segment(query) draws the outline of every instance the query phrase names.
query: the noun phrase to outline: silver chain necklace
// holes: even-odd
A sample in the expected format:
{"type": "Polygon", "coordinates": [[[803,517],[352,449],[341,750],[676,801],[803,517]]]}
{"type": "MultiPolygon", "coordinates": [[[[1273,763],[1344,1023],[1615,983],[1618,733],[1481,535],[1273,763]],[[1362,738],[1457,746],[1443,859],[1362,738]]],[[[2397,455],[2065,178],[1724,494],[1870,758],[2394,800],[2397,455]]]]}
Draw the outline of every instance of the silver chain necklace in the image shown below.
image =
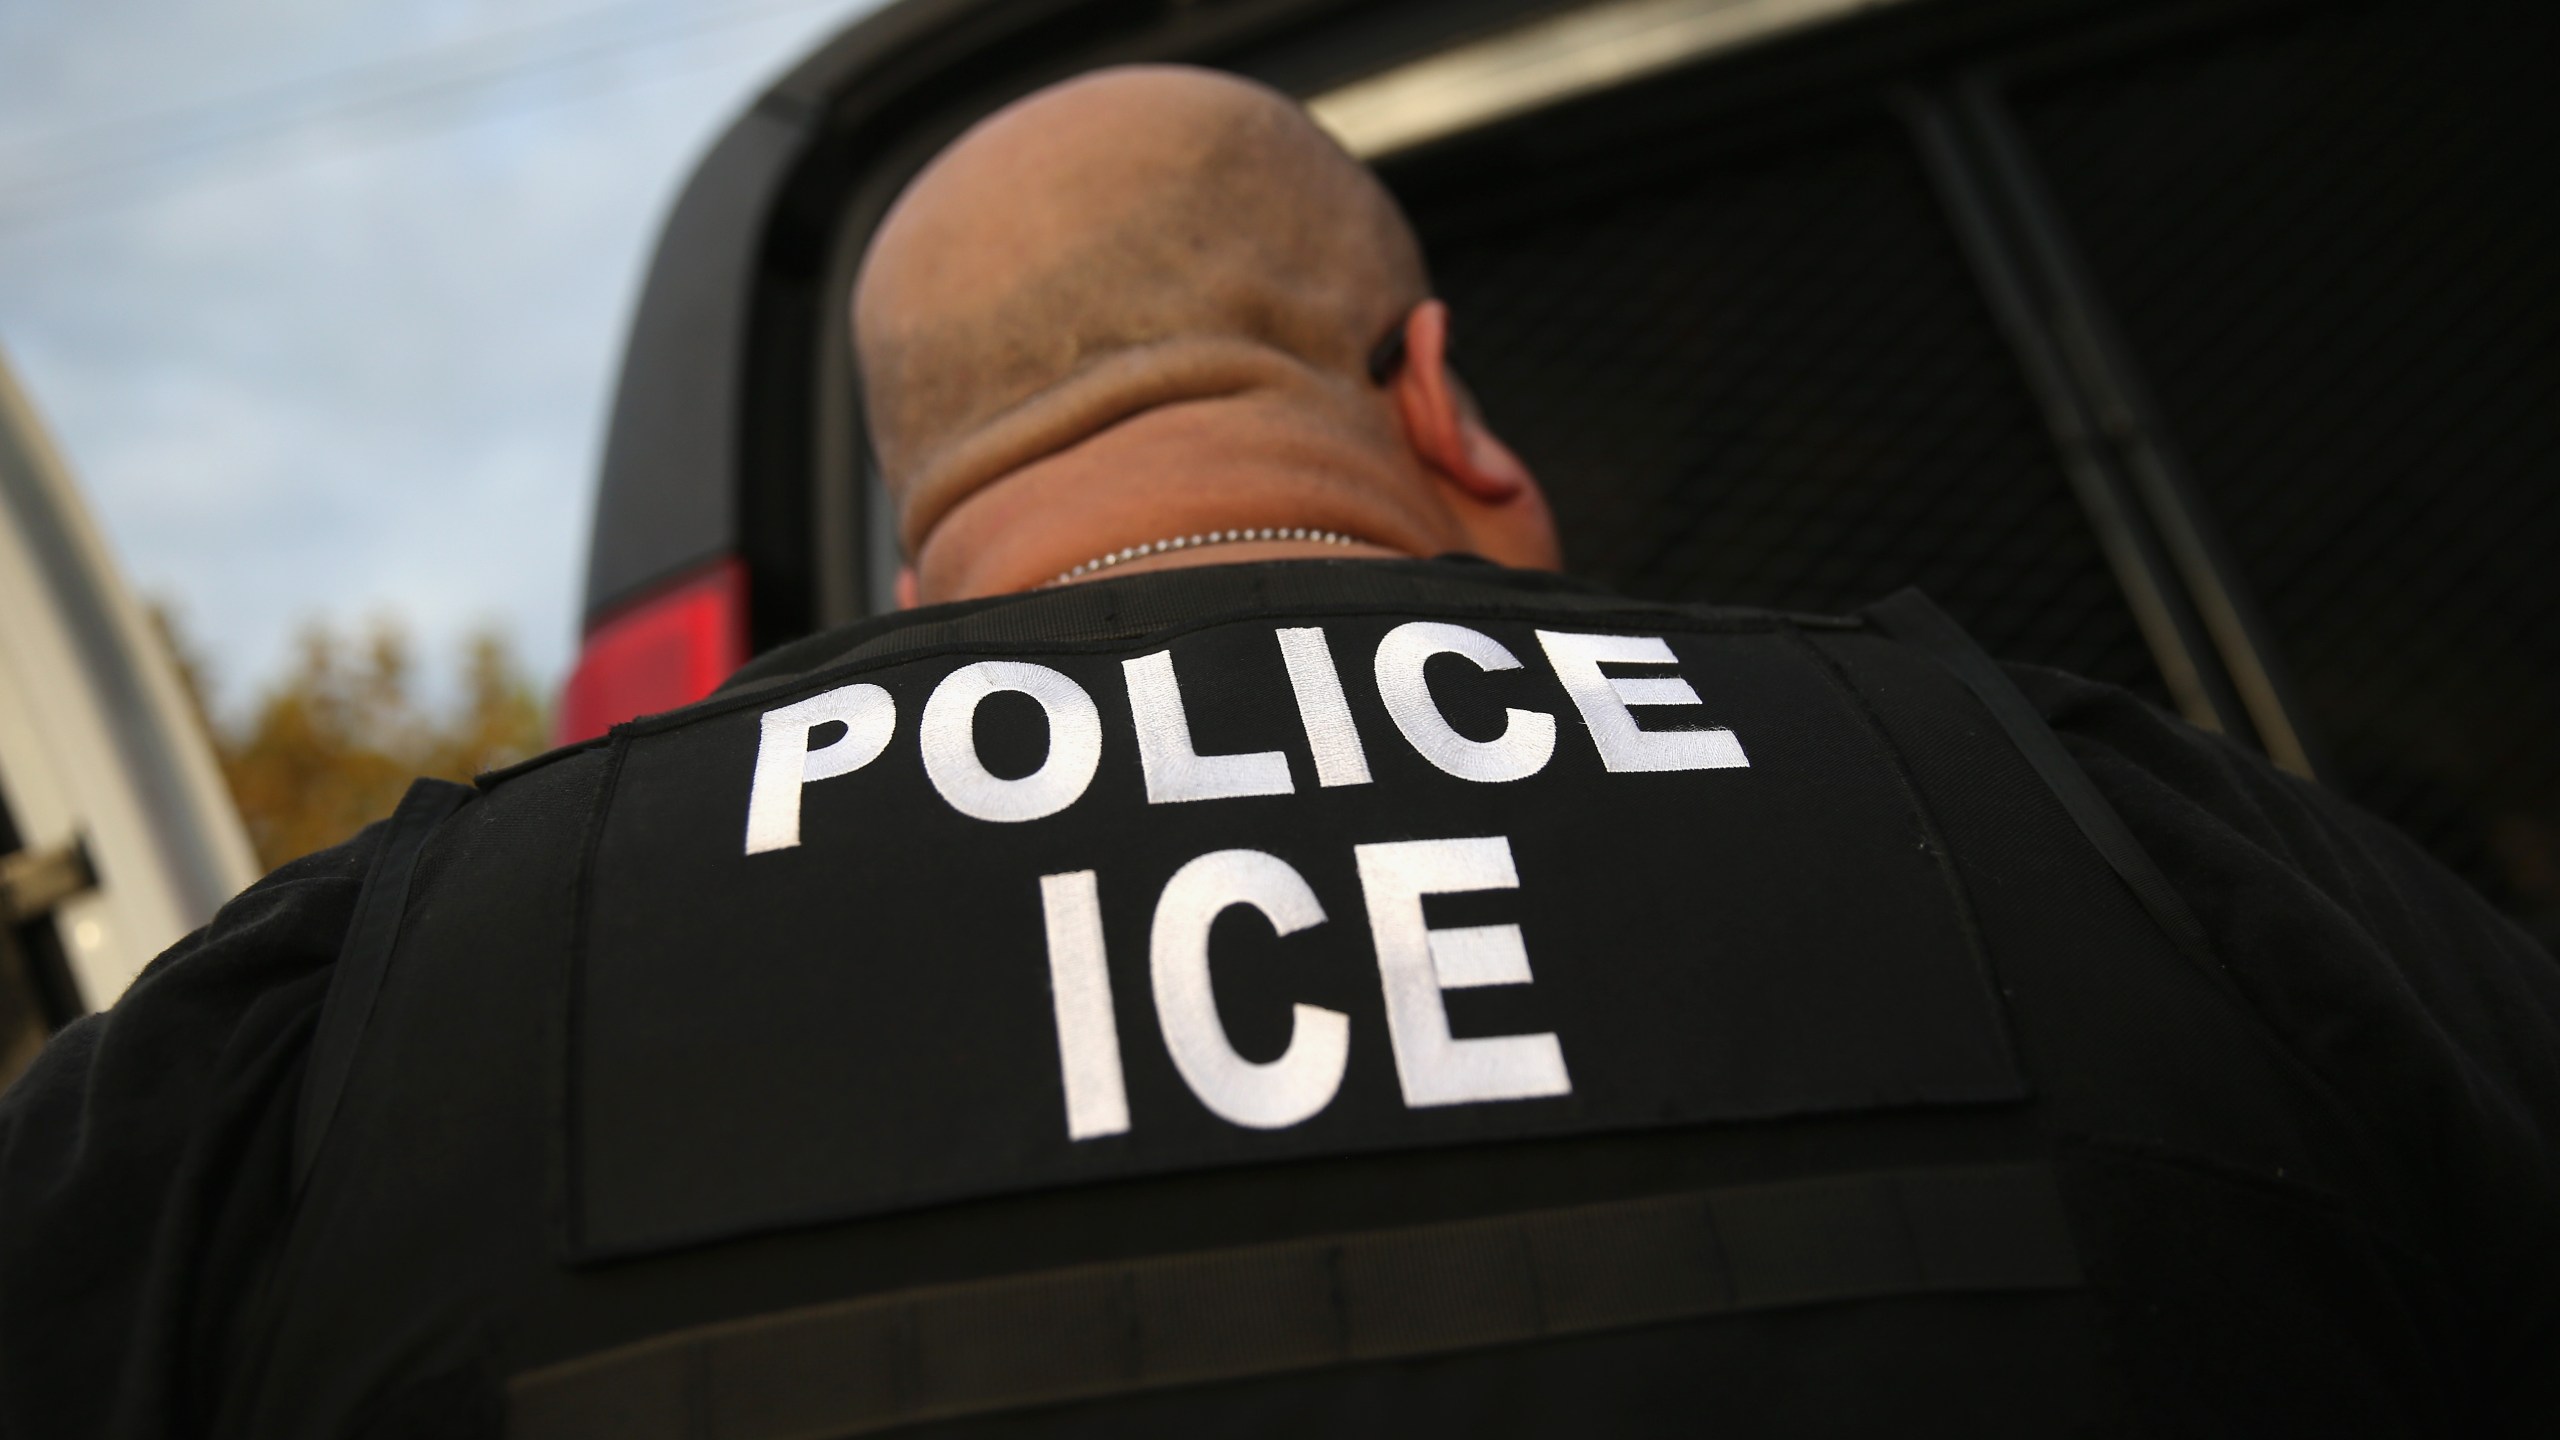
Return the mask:
{"type": "Polygon", "coordinates": [[[1156,540],[1150,543],[1130,546],[1085,561],[1061,573],[1049,585],[1061,585],[1136,559],[1189,548],[1234,543],[1293,541],[1345,546],[1367,543],[1359,538],[1333,531],[1303,527],[1264,527],[1256,529],[1231,529],[1156,540]]]}

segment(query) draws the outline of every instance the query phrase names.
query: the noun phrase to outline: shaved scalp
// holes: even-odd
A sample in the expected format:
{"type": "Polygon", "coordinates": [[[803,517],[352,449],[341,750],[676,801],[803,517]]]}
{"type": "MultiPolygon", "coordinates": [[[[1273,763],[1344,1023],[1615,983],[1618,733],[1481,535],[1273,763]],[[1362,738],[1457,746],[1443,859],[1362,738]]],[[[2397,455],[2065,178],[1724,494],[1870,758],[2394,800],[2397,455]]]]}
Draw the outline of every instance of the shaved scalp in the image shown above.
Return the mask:
{"type": "Polygon", "coordinates": [[[1429,289],[1418,243],[1387,191],[1286,96],[1228,74],[1180,67],[1130,67],[1096,72],[1033,94],[979,123],[910,182],[874,237],[855,290],[855,335],[872,437],[911,552],[952,506],[1003,476],[1151,409],[1269,389],[1353,427],[1379,424],[1365,357],[1429,289]]]}

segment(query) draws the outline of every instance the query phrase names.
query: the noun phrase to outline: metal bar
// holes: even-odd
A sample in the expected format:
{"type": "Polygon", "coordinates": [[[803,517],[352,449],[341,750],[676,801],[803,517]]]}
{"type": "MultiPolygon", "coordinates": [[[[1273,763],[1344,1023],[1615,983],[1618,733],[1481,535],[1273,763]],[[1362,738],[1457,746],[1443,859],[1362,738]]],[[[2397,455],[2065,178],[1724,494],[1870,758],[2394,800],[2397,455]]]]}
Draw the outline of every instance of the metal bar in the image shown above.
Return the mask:
{"type": "Polygon", "coordinates": [[[1353,82],[1310,100],[1312,115],[1355,155],[1373,159],[1668,70],[1714,53],[1730,51],[1905,0],[1615,0],[1565,11],[1353,82]]]}
{"type": "Polygon", "coordinates": [[[2100,433],[2068,364],[2046,323],[2044,309],[1946,101],[1915,88],[1895,97],[1994,317],[2016,356],[2052,435],[2063,469],[2180,713],[2198,726],[2230,733],[2245,713],[2211,655],[2203,632],[2100,433]]]}
{"type": "Polygon", "coordinates": [[[1977,74],[1958,82],[1955,108],[2013,222],[2022,257],[2037,276],[2046,300],[2043,317],[2076,387],[2087,400],[2093,439],[2130,483],[2192,602],[2265,750],[2278,766],[2308,778],[2317,778],[2312,746],[2261,614],[2240,579],[2152,405],[2135,364],[2070,242],[2005,106],[1991,85],[1977,74]]]}
{"type": "Polygon", "coordinates": [[[78,840],[43,851],[16,851],[0,856],[0,927],[13,926],[48,915],[64,902],[94,888],[97,878],[84,846],[78,840]]]}

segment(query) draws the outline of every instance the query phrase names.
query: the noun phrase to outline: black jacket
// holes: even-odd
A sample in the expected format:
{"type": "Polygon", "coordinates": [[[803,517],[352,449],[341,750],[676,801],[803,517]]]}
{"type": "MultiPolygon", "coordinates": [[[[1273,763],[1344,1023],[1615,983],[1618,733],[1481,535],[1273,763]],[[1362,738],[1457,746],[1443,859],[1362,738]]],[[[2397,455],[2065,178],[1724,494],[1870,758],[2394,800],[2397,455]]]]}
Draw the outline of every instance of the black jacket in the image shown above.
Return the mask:
{"type": "Polygon", "coordinates": [[[1910,602],[1846,621],[1652,606],[1483,567],[1352,562],[1196,569],[882,618],[765,656],[711,700],[482,782],[414,792],[399,820],[273,874],[153,966],[114,1010],[68,1030],[0,1104],[0,1434],[858,1434],[910,1422],[1065,1433],[1727,1430],[1739,1433],[2549,1433],[2560,1416],[2560,982],[2551,959],[2384,826],[2106,687],[1974,657],[1910,602]]]}

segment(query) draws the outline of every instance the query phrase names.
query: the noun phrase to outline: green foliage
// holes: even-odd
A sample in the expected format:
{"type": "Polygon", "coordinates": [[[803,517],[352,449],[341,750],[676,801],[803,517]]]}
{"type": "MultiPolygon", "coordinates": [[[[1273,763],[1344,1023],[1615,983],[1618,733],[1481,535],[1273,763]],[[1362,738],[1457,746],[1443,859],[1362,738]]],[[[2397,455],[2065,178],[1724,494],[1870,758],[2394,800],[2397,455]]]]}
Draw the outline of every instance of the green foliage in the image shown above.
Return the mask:
{"type": "Polygon", "coordinates": [[[208,722],[224,772],[262,865],[268,868],[342,840],[390,812],[413,778],[426,775],[462,781],[537,753],[547,745],[548,716],[507,642],[495,631],[481,631],[466,641],[458,702],[438,710],[420,697],[413,644],[399,622],[384,618],[359,631],[315,624],[302,634],[294,667],[265,688],[242,717],[227,719],[206,710],[201,665],[165,610],[154,610],[208,722]]]}

